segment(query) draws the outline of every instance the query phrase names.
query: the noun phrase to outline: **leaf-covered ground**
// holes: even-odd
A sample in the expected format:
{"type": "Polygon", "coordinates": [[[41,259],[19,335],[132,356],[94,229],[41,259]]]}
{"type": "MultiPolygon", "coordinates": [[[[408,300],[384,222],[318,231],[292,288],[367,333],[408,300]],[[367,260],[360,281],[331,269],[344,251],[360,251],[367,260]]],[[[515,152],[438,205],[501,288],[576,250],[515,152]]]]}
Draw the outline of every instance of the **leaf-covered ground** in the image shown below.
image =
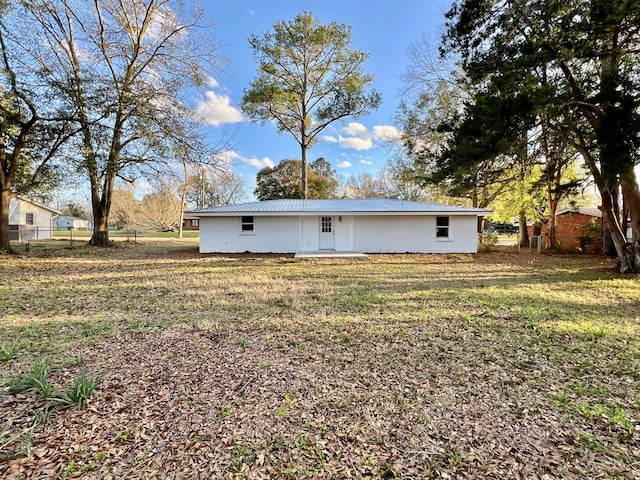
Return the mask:
{"type": "Polygon", "coordinates": [[[0,419],[7,419],[0,438],[0,478],[494,478],[551,479],[640,478],[640,301],[638,277],[617,275],[614,264],[598,256],[554,256],[505,253],[470,255],[375,255],[366,260],[298,260],[277,256],[216,257],[169,244],[135,245],[104,251],[87,249],[39,251],[23,257],[0,257],[0,342],[7,357],[0,365],[4,393],[0,397],[0,419]],[[8,384],[44,359],[51,363],[50,380],[56,390],[69,385],[83,371],[101,381],[86,406],[54,411],[36,390],[10,395],[8,384]]]}

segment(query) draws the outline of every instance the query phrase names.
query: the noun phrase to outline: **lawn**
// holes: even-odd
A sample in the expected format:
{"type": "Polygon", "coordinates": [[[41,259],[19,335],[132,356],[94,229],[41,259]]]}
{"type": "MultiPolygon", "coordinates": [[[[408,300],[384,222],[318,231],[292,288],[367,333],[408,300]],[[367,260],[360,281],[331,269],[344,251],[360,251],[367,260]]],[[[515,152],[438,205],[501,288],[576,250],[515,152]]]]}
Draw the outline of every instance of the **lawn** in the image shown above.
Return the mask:
{"type": "Polygon", "coordinates": [[[0,440],[0,477],[5,478],[442,478],[502,478],[545,479],[640,478],[640,302],[638,277],[617,275],[614,263],[596,255],[548,256],[499,252],[470,255],[375,255],[364,261],[342,259],[296,260],[288,256],[200,256],[194,243],[148,241],[143,244],[122,241],[115,249],[40,247],[20,256],[0,256],[0,378],[0,419],[5,419],[0,440]],[[87,380],[97,380],[97,388],[74,403],[59,400],[87,380]],[[38,372],[45,374],[21,392],[10,393],[38,372]]]}

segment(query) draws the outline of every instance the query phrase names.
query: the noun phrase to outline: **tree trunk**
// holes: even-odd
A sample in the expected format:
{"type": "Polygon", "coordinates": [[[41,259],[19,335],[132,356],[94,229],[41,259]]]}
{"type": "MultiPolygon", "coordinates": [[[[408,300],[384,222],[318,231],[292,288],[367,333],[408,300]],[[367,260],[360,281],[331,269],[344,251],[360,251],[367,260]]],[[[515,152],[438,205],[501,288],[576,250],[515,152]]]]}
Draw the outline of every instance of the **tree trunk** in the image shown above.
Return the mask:
{"type": "Polygon", "coordinates": [[[614,210],[611,197],[606,189],[601,189],[603,218],[603,225],[606,225],[612,241],[615,247],[619,261],[619,269],[621,273],[636,272],[640,271],[640,258],[634,253],[633,249],[628,248],[630,244],[626,243],[626,238],[622,231],[614,210]]]}
{"type": "MultiPolygon", "coordinates": [[[[625,171],[621,172],[620,178],[620,182],[625,208],[625,215],[628,211],[628,224],[631,228],[631,244],[640,241],[640,194],[633,166],[629,165],[625,171]]],[[[624,218],[622,224],[625,225],[626,223],[624,218]]]]}
{"type": "Polygon", "coordinates": [[[0,251],[5,251],[10,252],[12,249],[10,244],[9,223],[9,207],[11,196],[11,190],[3,188],[0,192],[0,251]]]}
{"type": "Polygon", "coordinates": [[[549,217],[547,225],[548,235],[547,244],[547,248],[553,249],[558,246],[557,237],[557,226],[556,215],[558,203],[557,198],[556,200],[550,192],[548,201],[549,203],[549,217]]]}
{"type": "Polygon", "coordinates": [[[529,243],[529,237],[527,227],[527,221],[526,214],[523,210],[519,214],[519,243],[520,247],[528,247],[529,243]]]}
{"type": "Polygon", "coordinates": [[[307,158],[307,147],[304,143],[301,146],[301,157],[302,155],[301,164],[301,199],[308,199],[308,182],[307,173],[308,168],[307,163],[308,163],[307,158]]]}
{"type": "Polygon", "coordinates": [[[108,229],[108,215],[104,207],[103,202],[99,202],[99,205],[94,205],[93,210],[94,219],[93,234],[88,244],[92,246],[105,247],[113,246],[109,238],[108,229]]]}
{"type": "Polygon", "coordinates": [[[601,253],[606,256],[611,257],[617,257],[617,253],[611,234],[606,217],[607,216],[603,215],[602,222],[602,246],[601,253]]]}
{"type": "Polygon", "coordinates": [[[93,177],[91,183],[93,212],[94,220],[93,233],[88,245],[100,247],[109,247],[113,245],[113,242],[109,240],[108,224],[114,180],[116,179],[112,175],[105,178],[102,190],[102,194],[100,197],[99,178],[93,177]]]}

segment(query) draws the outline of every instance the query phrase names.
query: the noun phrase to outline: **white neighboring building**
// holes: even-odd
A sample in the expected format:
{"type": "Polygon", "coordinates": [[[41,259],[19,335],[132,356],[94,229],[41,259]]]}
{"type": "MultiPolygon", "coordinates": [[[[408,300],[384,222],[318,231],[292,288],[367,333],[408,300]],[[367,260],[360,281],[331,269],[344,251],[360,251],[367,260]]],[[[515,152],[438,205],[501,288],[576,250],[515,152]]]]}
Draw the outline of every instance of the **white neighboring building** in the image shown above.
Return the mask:
{"type": "Polygon", "coordinates": [[[429,204],[390,199],[340,200],[309,200],[283,199],[198,209],[186,213],[199,218],[200,230],[200,253],[293,253],[334,252],[389,253],[476,253],[478,248],[478,218],[492,213],[484,209],[429,204]]]}
{"type": "Polygon", "coordinates": [[[92,228],[90,220],[84,218],[69,216],[59,216],[54,219],[53,223],[55,229],[60,230],[84,230],[92,228]]]}
{"type": "Polygon", "coordinates": [[[23,241],[51,239],[53,235],[53,218],[61,213],[60,212],[37,202],[19,196],[11,198],[9,206],[9,221],[10,239],[16,241],[23,241]]]}

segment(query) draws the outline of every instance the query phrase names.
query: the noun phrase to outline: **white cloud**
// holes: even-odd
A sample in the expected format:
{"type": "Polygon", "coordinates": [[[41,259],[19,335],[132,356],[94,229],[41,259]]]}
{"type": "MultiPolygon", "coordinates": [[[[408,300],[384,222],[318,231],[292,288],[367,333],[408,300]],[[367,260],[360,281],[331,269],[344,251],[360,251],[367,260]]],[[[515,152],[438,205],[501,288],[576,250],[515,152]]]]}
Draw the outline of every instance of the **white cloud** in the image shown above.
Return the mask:
{"type": "MultiPolygon", "coordinates": [[[[332,135],[326,135],[322,138],[329,143],[337,143],[343,148],[359,150],[370,150],[374,145],[374,140],[388,141],[397,140],[400,134],[399,130],[395,127],[391,125],[378,125],[373,127],[373,132],[371,132],[363,124],[356,122],[352,122],[343,128],[338,136],[332,135]]],[[[361,163],[370,164],[372,163],[362,162],[361,163]]]]}
{"type": "Polygon", "coordinates": [[[275,163],[267,157],[260,159],[254,156],[252,157],[245,157],[232,150],[228,150],[219,154],[219,159],[223,162],[227,164],[231,164],[235,159],[247,165],[255,167],[261,169],[265,167],[274,167],[275,163]]]}
{"type": "Polygon", "coordinates": [[[220,86],[219,82],[214,77],[210,76],[209,76],[204,83],[207,86],[210,88],[216,88],[220,86]]]}
{"type": "Polygon", "coordinates": [[[360,123],[356,122],[351,122],[348,126],[343,129],[343,132],[347,135],[364,139],[368,139],[370,136],[369,132],[365,126],[360,123]]]}
{"type": "Polygon", "coordinates": [[[373,127],[373,134],[374,138],[379,140],[386,141],[395,141],[399,139],[400,135],[400,131],[395,127],[391,125],[379,125],[373,127]]]}
{"type": "Polygon", "coordinates": [[[337,143],[343,148],[359,150],[369,150],[373,145],[371,135],[365,126],[357,122],[352,122],[342,129],[344,135],[340,134],[336,137],[332,135],[327,135],[323,137],[326,142],[337,143]]]}
{"type": "Polygon", "coordinates": [[[211,90],[204,93],[204,99],[201,100],[196,107],[196,113],[202,118],[203,122],[209,125],[218,126],[222,124],[241,122],[244,118],[240,110],[231,105],[230,96],[219,94],[211,90]]]}
{"type": "Polygon", "coordinates": [[[265,167],[269,167],[274,168],[275,164],[272,160],[267,157],[262,158],[264,159],[259,159],[256,157],[250,157],[252,158],[244,159],[243,157],[242,161],[250,165],[261,169],[265,167]]]}
{"type": "Polygon", "coordinates": [[[367,150],[371,148],[373,144],[372,140],[369,138],[349,137],[345,137],[339,136],[339,143],[341,147],[345,148],[349,148],[359,150],[367,150]]]}
{"type": "Polygon", "coordinates": [[[359,161],[359,163],[367,165],[372,165],[373,163],[374,162],[367,160],[363,159],[359,161]]]}
{"type": "Polygon", "coordinates": [[[352,164],[348,161],[345,160],[338,164],[337,165],[338,168],[348,168],[352,166],[352,164]]]}

